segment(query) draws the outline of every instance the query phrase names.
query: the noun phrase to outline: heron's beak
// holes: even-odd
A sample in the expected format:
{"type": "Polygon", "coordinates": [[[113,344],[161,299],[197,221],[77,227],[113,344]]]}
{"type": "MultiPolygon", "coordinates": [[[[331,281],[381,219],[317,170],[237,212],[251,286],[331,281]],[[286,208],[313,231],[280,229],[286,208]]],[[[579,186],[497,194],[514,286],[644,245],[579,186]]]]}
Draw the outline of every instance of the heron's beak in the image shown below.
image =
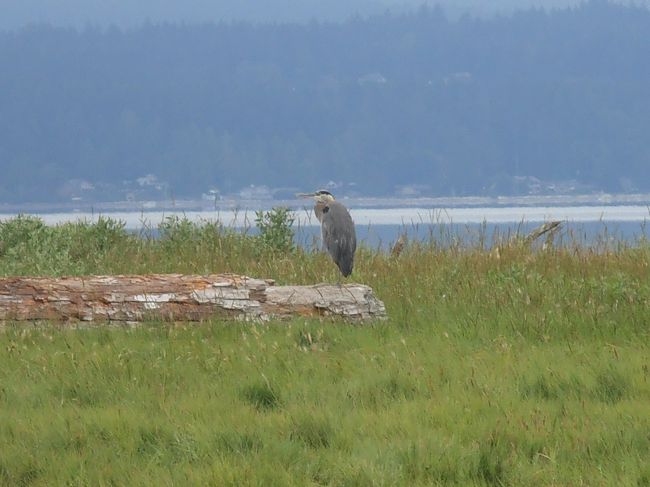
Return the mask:
{"type": "Polygon", "coordinates": [[[298,198],[312,198],[316,196],[316,193],[297,193],[295,196],[298,198]]]}

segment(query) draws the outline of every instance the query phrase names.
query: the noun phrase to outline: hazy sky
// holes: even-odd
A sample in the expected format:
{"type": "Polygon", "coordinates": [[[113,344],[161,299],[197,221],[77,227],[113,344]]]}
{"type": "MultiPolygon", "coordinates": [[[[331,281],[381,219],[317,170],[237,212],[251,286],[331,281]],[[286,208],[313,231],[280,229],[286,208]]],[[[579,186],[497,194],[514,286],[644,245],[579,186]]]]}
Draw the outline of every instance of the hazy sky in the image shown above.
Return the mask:
{"type": "MultiPolygon", "coordinates": [[[[307,21],[314,18],[321,20],[341,20],[357,13],[364,15],[380,13],[388,9],[395,12],[416,8],[425,3],[431,5],[440,4],[447,10],[449,15],[456,16],[465,11],[480,15],[534,6],[553,8],[579,4],[580,0],[377,0],[186,0],[55,0],[0,0],[0,29],[15,29],[34,22],[46,22],[61,26],[83,26],[87,24],[133,26],[148,20],[154,22],[192,22],[229,20],[233,19],[255,21],[307,21]]],[[[637,4],[650,2],[650,0],[637,0],[637,4]]]]}

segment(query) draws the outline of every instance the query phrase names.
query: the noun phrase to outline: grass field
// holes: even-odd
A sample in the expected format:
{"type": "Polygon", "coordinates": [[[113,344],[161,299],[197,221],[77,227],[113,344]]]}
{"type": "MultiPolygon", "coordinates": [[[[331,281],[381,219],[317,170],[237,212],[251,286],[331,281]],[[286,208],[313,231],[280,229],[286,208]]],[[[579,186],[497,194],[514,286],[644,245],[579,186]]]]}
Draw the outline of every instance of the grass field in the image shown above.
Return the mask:
{"type": "MultiPolygon", "coordinates": [[[[63,329],[52,324],[28,325],[7,323],[0,335],[0,485],[482,485],[650,485],[650,246],[643,244],[597,248],[570,246],[534,250],[518,245],[502,245],[499,250],[439,244],[433,237],[429,243],[408,245],[399,259],[364,247],[358,253],[353,281],[369,284],[388,307],[389,321],[362,326],[305,320],[261,325],[214,322],[176,326],[154,322],[138,328],[63,329]]],[[[47,228],[36,220],[26,218],[0,223],[0,275],[43,275],[167,272],[205,273],[227,271],[277,279],[280,284],[336,281],[335,267],[324,254],[287,247],[280,235],[266,240],[238,235],[211,224],[195,225],[183,220],[170,220],[159,239],[128,235],[115,221],[47,228]]]]}

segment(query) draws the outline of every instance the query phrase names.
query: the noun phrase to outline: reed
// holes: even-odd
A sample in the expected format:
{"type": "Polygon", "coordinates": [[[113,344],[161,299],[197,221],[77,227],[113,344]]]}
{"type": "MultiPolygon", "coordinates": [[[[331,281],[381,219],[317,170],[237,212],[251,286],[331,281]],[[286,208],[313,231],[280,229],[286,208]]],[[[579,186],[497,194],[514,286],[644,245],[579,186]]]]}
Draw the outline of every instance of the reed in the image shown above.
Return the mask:
{"type": "MultiPolygon", "coordinates": [[[[650,248],[642,242],[634,245],[551,245],[543,249],[492,236],[475,245],[450,245],[435,229],[428,241],[407,243],[399,256],[360,246],[352,279],[369,284],[386,303],[389,321],[360,327],[338,322],[297,320],[260,325],[223,322],[177,325],[150,323],[137,328],[105,328],[79,329],[6,323],[0,337],[0,485],[650,485],[650,417],[647,406],[650,396],[650,248]]],[[[154,238],[149,229],[134,236],[113,220],[46,227],[36,219],[25,217],[0,223],[0,275],[54,275],[169,272],[196,273],[233,272],[298,284],[337,280],[337,270],[326,255],[302,246],[280,249],[250,233],[242,234],[213,222],[193,223],[183,219],[169,219],[154,238]]]]}

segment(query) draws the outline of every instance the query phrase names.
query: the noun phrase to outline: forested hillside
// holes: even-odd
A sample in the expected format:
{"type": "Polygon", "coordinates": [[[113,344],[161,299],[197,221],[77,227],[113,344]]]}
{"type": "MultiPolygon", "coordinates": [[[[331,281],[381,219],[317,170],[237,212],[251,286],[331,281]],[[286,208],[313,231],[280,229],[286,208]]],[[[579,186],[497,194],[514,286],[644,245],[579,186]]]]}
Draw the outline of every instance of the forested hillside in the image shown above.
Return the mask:
{"type": "Polygon", "coordinates": [[[155,184],[177,197],[196,196],[212,188],[231,193],[250,184],[311,189],[331,181],[356,184],[355,190],[364,194],[390,194],[400,186],[418,184],[427,195],[508,194],[535,191],[538,177],[541,190],[577,186],[562,181],[578,181],[587,190],[627,191],[650,190],[647,174],[650,163],[650,14],[647,9],[593,1],[578,8],[549,12],[535,9],[506,18],[448,20],[441,10],[424,8],[413,14],[358,18],[343,23],[277,24],[150,24],[126,31],[115,28],[60,29],[42,25],[0,34],[0,202],[65,200],[83,194],[84,198],[122,199],[128,182],[152,173],[156,178],[141,179],[140,185],[155,184]]]}
{"type": "MultiPolygon", "coordinates": [[[[34,22],[50,23],[57,26],[73,26],[82,27],[87,24],[106,26],[113,24],[123,27],[134,27],[148,20],[152,22],[217,22],[221,21],[272,22],[342,21],[354,15],[367,16],[386,12],[401,13],[412,11],[423,5],[440,5],[450,17],[456,18],[465,14],[480,16],[490,16],[533,7],[560,8],[578,5],[584,0],[367,0],[222,0],[215,1],[203,0],[185,0],[181,2],[174,0],[98,0],[22,0],[3,2],[0,18],[0,29],[15,29],[34,22]]],[[[650,0],[634,0],[637,5],[650,5],[650,0]]],[[[613,0],[619,3],[631,3],[627,0],[613,0]]]]}

